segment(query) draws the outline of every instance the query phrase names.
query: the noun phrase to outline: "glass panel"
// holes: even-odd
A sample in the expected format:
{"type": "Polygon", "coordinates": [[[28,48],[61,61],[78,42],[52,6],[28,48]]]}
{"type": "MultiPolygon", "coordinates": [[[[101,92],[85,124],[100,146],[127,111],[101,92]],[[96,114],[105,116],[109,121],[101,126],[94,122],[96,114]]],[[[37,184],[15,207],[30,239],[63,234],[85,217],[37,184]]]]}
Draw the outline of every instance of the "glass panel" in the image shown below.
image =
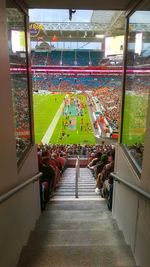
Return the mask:
{"type": "Polygon", "coordinates": [[[31,142],[30,120],[29,103],[28,81],[27,70],[26,42],[25,33],[25,16],[17,7],[13,1],[7,1],[7,15],[8,37],[9,58],[10,62],[11,82],[13,102],[14,121],[15,125],[16,147],[17,161],[19,161],[28,147],[31,142]]]}
{"type": "Polygon", "coordinates": [[[128,40],[127,63],[126,73],[125,94],[125,99],[124,114],[123,125],[122,142],[126,147],[132,159],[140,172],[141,172],[144,146],[144,142],[146,126],[147,116],[148,103],[150,84],[150,11],[136,11],[129,19],[129,31],[128,40]]]}

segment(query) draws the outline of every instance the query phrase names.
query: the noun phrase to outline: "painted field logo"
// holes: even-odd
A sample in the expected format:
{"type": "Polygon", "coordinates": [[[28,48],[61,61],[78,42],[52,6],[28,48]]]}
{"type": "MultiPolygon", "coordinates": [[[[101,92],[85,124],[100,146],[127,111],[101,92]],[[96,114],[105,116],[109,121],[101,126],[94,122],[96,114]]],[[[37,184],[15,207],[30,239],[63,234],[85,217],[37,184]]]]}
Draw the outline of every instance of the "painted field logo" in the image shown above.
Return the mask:
{"type": "Polygon", "coordinates": [[[77,118],[73,117],[71,118],[71,122],[69,126],[70,130],[75,130],[76,128],[76,119],[77,118]]]}

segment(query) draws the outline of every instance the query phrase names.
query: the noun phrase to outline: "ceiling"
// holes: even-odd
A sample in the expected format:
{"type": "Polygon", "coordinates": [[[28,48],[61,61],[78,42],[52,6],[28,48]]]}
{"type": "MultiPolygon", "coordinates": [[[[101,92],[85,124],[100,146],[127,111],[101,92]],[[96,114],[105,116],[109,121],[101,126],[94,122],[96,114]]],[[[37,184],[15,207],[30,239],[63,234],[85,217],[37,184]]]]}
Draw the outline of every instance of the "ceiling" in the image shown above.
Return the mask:
{"type": "Polygon", "coordinates": [[[134,0],[91,0],[78,0],[74,1],[68,0],[59,0],[55,1],[49,0],[42,0],[44,1],[38,0],[25,0],[23,1],[27,4],[28,8],[44,8],[69,9],[83,9],[102,10],[126,10],[130,4],[133,5],[133,3],[136,1],[134,0]]]}

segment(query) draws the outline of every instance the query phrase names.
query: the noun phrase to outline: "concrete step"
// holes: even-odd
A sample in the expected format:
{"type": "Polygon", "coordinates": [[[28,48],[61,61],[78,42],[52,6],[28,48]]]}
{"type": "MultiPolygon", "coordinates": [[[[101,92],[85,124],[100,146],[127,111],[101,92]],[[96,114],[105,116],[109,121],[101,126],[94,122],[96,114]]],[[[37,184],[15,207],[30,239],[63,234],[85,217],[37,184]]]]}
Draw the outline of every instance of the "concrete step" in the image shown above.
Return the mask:
{"type": "MultiPolygon", "coordinates": [[[[57,191],[59,192],[55,193],[55,196],[59,196],[57,195],[62,196],[73,196],[76,194],[72,192],[61,192],[57,191]]],[[[95,193],[93,192],[82,192],[82,194],[81,192],[79,196],[95,196],[95,193]]]]}
{"type": "MultiPolygon", "coordinates": [[[[88,184],[84,183],[86,184],[78,184],[78,188],[84,188],[82,189],[90,187],[95,188],[95,184],[88,184]]],[[[69,185],[63,184],[65,185],[61,185],[57,188],[59,189],[64,188],[66,189],[67,188],[75,188],[75,185],[73,184],[69,185]]]]}
{"type": "MultiPolygon", "coordinates": [[[[95,179],[94,179],[90,177],[85,179],[80,179],[79,177],[78,182],[85,182],[83,181],[91,182],[91,183],[95,182],[95,179]]],[[[75,182],[75,177],[71,178],[73,179],[66,179],[60,180],[60,184],[61,183],[67,182],[65,183],[71,183],[75,182]]]]}
{"type": "MultiPolygon", "coordinates": [[[[79,198],[82,197],[95,197],[95,181],[90,171],[86,168],[80,168],[80,176],[78,180],[78,194],[79,198]]],[[[75,171],[73,168],[66,170],[60,182],[60,186],[56,192],[55,195],[55,197],[74,197],[75,195],[75,171]]]]}
{"type": "MultiPolygon", "coordinates": [[[[83,188],[81,189],[90,188],[95,188],[95,184],[78,184],[78,188],[83,188]]],[[[64,184],[64,185],[59,186],[58,190],[61,189],[65,189],[70,188],[68,189],[72,188],[76,188],[75,185],[68,185],[64,184]]]]}
{"type": "Polygon", "coordinates": [[[76,193],[66,192],[64,193],[58,192],[53,195],[58,196],[74,196],[75,194],[76,193]]]}
{"type": "Polygon", "coordinates": [[[78,235],[76,230],[51,230],[46,232],[44,231],[35,231],[31,234],[28,247],[33,248],[31,247],[37,248],[41,247],[62,246],[70,246],[68,247],[75,246],[107,246],[105,245],[111,246],[115,246],[124,245],[125,243],[123,236],[121,231],[111,230],[103,231],[95,230],[91,230],[87,229],[89,230],[78,230],[78,235]]]}
{"type": "Polygon", "coordinates": [[[94,201],[98,200],[96,201],[100,201],[101,199],[102,198],[98,195],[86,196],[79,196],[79,198],[75,198],[75,194],[74,196],[54,196],[53,199],[56,200],[63,201],[61,200],[65,201],[64,200],[70,201],[75,200],[79,201],[77,200],[83,200],[88,201],[89,200],[94,201]]]}
{"type": "Polygon", "coordinates": [[[87,187],[85,186],[84,188],[80,187],[79,186],[78,191],[83,192],[91,191],[95,193],[95,187],[93,186],[87,187]]]}
{"type": "MultiPolygon", "coordinates": [[[[84,183],[86,181],[88,183],[93,183],[91,184],[95,183],[95,180],[91,179],[90,180],[89,178],[84,180],[80,179],[79,178],[78,183],[84,183]]],[[[75,179],[67,181],[66,180],[62,181],[59,182],[61,183],[67,183],[65,184],[74,183],[75,185],[75,179]]]]}
{"type": "Polygon", "coordinates": [[[128,246],[124,245],[118,246],[112,245],[114,246],[95,246],[91,247],[85,246],[71,247],[61,246],[63,247],[58,247],[36,248],[24,249],[21,256],[20,262],[17,267],[132,267],[136,266],[130,250],[128,246]]]}
{"type": "Polygon", "coordinates": [[[57,220],[74,221],[94,221],[99,222],[100,220],[107,219],[111,219],[112,217],[110,211],[103,209],[103,207],[102,207],[98,210],[100,211],[94,210],[71,210],[58,210],[60,211],[54,210],[47,210],[47,212],[44,212],[42,216],[41,215],[41,219],[43,219],[45,218],[49,220],[50,219],[55,221],[57,220]]]}
{"type": "MultiPolygon", "coordinates": [[[[95,188],[94,187],[90,187],[80,188],[79,186],[78,191],[79,192],[89,192],[87,191],[92,192],[96,193],[95,192],[95,188]]],[[[58,188],[57,192],[75,192],[75,188],[63,188],[63,187],[59,189],[58,188]]]]}
{"type": "Polygon", "coordinates": [[[108,211],[106,204],[106,200],[102,198],[100,201],[85,201],[81,200],[77,201],[76,200],[68,201],[61,201],[53,200],[55,201],[50,201],[47,207],[47,209],[54,210],[73,210],[71,211],[78,210],[82,210],[95,211],[93,210],[100,212],[102,210],[108,211]]]}
{"type": "MultiPolygon", "coordinates": [[[[68,187],[69,186],[75,186],[75,182],[71,183],[65,183],[67,182],[63,183],[59,183],[60,188],[62,186],[68,187]]],[[[78,185],[83,186],[83,187],[87,185],[88,186],[92,185],[93,186],[94,185],[95,187],[95,183],[87,182],[88,183],[82,182],[83,183],[79,182],[78,185]]]]}
{"type": "Polygon", "coordinates": [[[72,221],[71,223],[63,220],[61,221],[56,220],[54,224],[51,220],[45,222],[45,220],[39,220],[36,225],[35,231],[46,231],[44,232],[51,230],[72,230],[89,230],[87,229],[94,230],[99,230],[103,231],[114,230],[118,230],[118,228],[116,222],[112,219],[108,220],[106,219],[102,219],[104,220],[100,220],[98,223],[95,221],[90,222],[86,221],[72,221]],[[45,226],[46,224],[46,228],[45,226]]]}

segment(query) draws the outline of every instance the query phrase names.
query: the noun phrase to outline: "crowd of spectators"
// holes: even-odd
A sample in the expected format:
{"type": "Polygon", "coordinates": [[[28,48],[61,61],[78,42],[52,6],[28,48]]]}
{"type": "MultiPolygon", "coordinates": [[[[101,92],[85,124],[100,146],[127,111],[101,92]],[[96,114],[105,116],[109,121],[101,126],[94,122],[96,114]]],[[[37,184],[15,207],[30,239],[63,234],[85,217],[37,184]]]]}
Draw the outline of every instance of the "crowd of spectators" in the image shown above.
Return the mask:
{"type": "Polygon", "coordinates": [[[29,126],[30,121],[29,108],[29,100],[28,91],[27,78],[26,76],[19,74],[19,76],[14,74],[13,74],[11,82],[12,82],[12,87],[13,103],[14,113],[15,125],[17,129],[20,128],[23,130],[28,130],[30,126],[29,126]]]}
{"type": "Polygon", "coordinates": [[[26,75],[22,74],[12,74],[11,78],[12,88],[13,105],[14,121],[15,125],[16,143],[16,147],[17,159],[19,159],[26,149],[30,143],[30,122],[29,105],[28,88],[27,83],[27,79],[26,75]]]}
{"type": "Polygon", "coordinates": [[[144,95],[148,95],[150,86],[150,76],[148,75],[146,76],[147,75],[142,76],[144,75],[140,75],[132,76],[134,75],[129,75],[127,76],[126,85],[126,92],[132,92],[134,94],[144,96],[144,95]]]}
{"type": "MultiPolygon", "coordinates": [[[[112,180],[109,175],[112,170],[113,172],[114,157],[115,149],[113,145],[105,145],[103,141],[102,144],[92,145],[76,145],[78,144],[70,145],[38,145],[37,150],[38,159],[39,167],[39,171],[43,173],[40,179],[41,204],[41,208],[45,209],[46,202],[52,197],[55,191],[59,186],[61,176],[66,167],[67,161],[70,157],[75,158],[73,157],[79,156],[87,159],[88,166],[93,172],[94,176],[96,179],[96,193],[98,193],[97,188],[101,189],[102,196],[108,198],[110,197],[109,192],[112,185],[112,180]],[[104,173],[100,183],[98,179],[100,179],[100,169],[104,173]],[[103,182],[104,188],[102,185],[103,182]]],[[[111,201],[108,201],[109,205],[108,205],[111,210],[111,201]]]]}
{"type": "Polygon", "coordinates": [[[46,66],[47,62],[48,52],[42,51],[44,52],[38,52],[32,51],[31,64],[33,65],[42,66],[46,66]]]}
{"type": "Polygon", "coordinates": [[[109,87],[107,86],[106,88],[102,88],[94,92],[94,96],[96,96],[98,100],[102,107],[103,115],[103,116],[107,121],[109,125],[112,129],[114,131],[118,131],[119,123],[120,106],[121,98],[121,88],[118,86],[117,88],[109,87]]]}
{"type": "Polygon", "coordinates": [[[70,75],[50,74],[34,74],[32,78],[33,80],[33,88],[36,90],[48,90],[53,92],[54,91],[67,91],[67,92],[76,90],[81,91],[90,91],[99,89],[106,86],[112,88],[116,88],[116,89],[121,87],[121,78],[120,76],[106,75],[96,76],[92,75],[80,76],[79,75],[75,77],[70,74],[70,75]]]}
{"type": "Polygon", "coordinates": [[[67,157],[67,153],[61,149],[61,146],[39,145],[37,148],[38,159],[39,167],[39,171],[43,173],[40,179],[40,183],[41,203],[41,209],[45,209],[45,206],[50,197],[52,197],[54,192],[57,188],[59,185],[60,180],[62,173],[64,170],[66,165],[67,157]]]}
{"type": "Polygon", "coordinates": [[[67,144],[63,145],[57,144],[52,144],[48,145],[38,145],[38,152],[40,152],[40,154],[48,150],[50,153],[51,154],[53,153],[60,154],[60,153],[67,158],[79,156],[85,158],[89,158],[90,161],[91,153],[93,156],[93,152],[95,154],[99,152],[99,151],[108,150],[112,147],[111,146],[103,144],[90,145],[88,144],[84,145],[76,144],[67,144]]]}
{"type": "Polygon", "coordinates": [[[91,170],[96,181],[96,186],[95,193],[98,194],[107,199],[107,204],[109,209],[111,210],[112,208],[112,203],[113,183],[113,179],[110,173],[114,171],[115,150],[115,147],[112,145],[101,145],[98,150],[97,153],[91,153],[89,156],[89,161],[88,168],[91,170]]]}

